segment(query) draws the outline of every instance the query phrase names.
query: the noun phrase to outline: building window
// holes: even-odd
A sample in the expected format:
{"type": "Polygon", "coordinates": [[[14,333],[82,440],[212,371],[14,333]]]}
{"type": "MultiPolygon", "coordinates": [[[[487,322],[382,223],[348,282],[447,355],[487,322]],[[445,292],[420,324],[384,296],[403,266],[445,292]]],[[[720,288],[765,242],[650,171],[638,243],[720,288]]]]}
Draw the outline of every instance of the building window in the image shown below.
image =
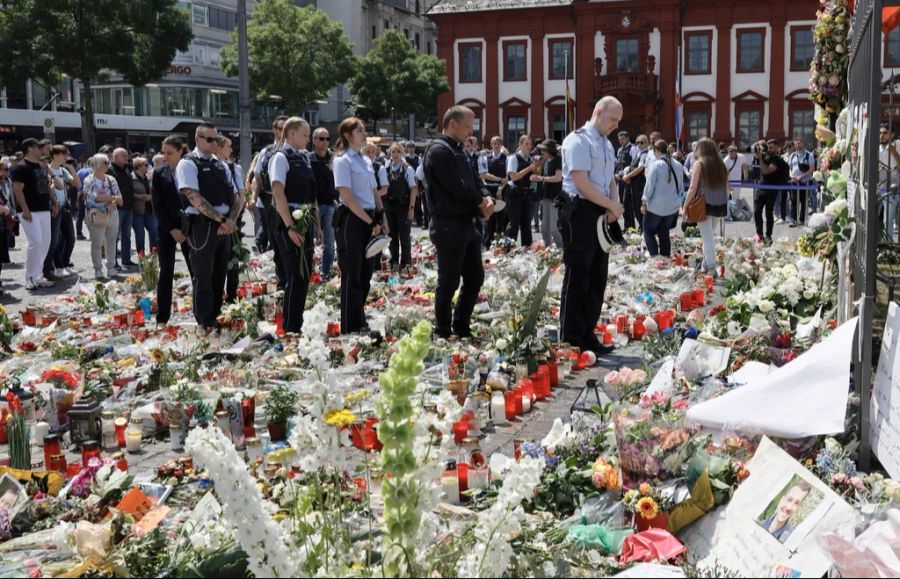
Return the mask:
{"type": "Polygon", "coordinates": [[[565,112],[563,107],[557,107],[555,106],[550,109],[549,119],[550,137],[560,143],[562,143],[566,136],[566,125],[565,112]]]}
{"type": "Polygon", "coordinates": [[[420,2],[419,0],[415,0],[415,10],[416,14],[420,14],[420,2]]]}
{"type": "Polygon", "coordinates": [[[410,36],[409,29],[404,28],[404,35],[408,41],[410,38],[410,36]]]}
{"type": "Polygon", "coordinates": [[[634,73],[639,72],[639,43],[637,38],[629,38],[627,39],[618,39],[616,42],[616,72],[622,73],[625,72],[634,73]]]}
{"type": "Polygon", "coordinates": [[[390,29],[390,21],[386,19],[385,18],[384,25],[384,31],[386,31],[390,29]]]}
{"type": "Polygon", "coordinates": [[[231,31],[236,27],[236,13],[226,10],[210,6],[208,9],[208,17],[209,27],[222,30],[231,31]]]}
{"type": "Polygon", "coordinates": [[[377,37],[377,27],[376,25],[372,25],[371,32],[371,38],[374,39],[377,37]]]}
{"type": "Polygon", "coordinates": [[[737,59],[738,61],[737,72],[742,73],[760,73],[765,71],[764,65],[765,59],[765,29],[745,29],[737,31],[737,59]]]}
{"type": "Polygon", "coordinates": [[[791,29],[791,71],[809,71],[810,64],[814,56],[815,48],[812,29],[804,27],[791,29]]]}
{"type": "Polygon", "coordinates": [[[550,68],[549,80],[562,80],[567,78],[572,79],[574,70],[574,58],[573,41],[569,39],[549,40],[550,68]]]}
{"type": "Polygon", "coordinates": [[[685,74],[711,74],[711,55],[712,31],[703,31],[701,32],[692,32],[686,34],[686,53],[685,74]]]}
{"type": "Polygon", "coordinates": [[[427,47],[427,53],[428,55],[432,55],[432,45],[430,41],[429,41],[426,43],[427,47]]]}
{"type": "Polygon", "coordinates": [[[482,46],[480,42],[473,44],[459,44],[460,78],[460,83],[478,83],[482,82],[482,46]]]}
{"type": "Polygon", "coordinates": [[[895,67],[900,66],[900,27],[895,27],[885,39],[884,62],[884,66],[889,67],[895,67]]]}
{"type": "Polygon", "coordinates": [[[415,45],[416,50],[420,50],[421,46],[421,42],[420,33],[416,32],[415,35],[415,42],[414,47],[415,45]]]}
{"type": "Polygon", "coordinates": [[[794,108],[791,108],[790,115],[789,137],[794,138],[798,136],[802,138],[807,147],[812,147],[816,141],[814,134],[816,125],[813,108],[805,103],[794,108]]]}
{"type": "Polygon", "coordinates": [[[708,111],[686,111],[685,118],[688,142],[695,142],[701,139],[710,137],[710,116],[708,111]]]}
{"type": "Polygon", "coordinates": [[[742,150],[746,150],[754,143],[760,140],[762,136],[762,113],[761,108],[742,110],[738,112],[737,126],[738,128],[736,145],[742,150]]]}
{"type": "Polygon", "coordinates": [[[203,26],[208,26],[208,10],[206,6],[201,6],[194,4],[192,6],[192,20],[193,24],[203,26]]]}
{"type": "Polygon", "coordinates": [[[525,122],[525,116],[521,115],[512,115],[507,117],[507,121],[506,126],[507,130],[506,147],[510,152],[517,150],[518,146],[518,141],[521,136],[525,134],[526,127],[525,122]]]}
{"type": "Polygon", "coordinates": [[[527,80],[527,74],[526,70],[527,62],[526,56],[527,46],[527,41],[503,41],[504,67],[504,81],[523,81],[527,80]]]}

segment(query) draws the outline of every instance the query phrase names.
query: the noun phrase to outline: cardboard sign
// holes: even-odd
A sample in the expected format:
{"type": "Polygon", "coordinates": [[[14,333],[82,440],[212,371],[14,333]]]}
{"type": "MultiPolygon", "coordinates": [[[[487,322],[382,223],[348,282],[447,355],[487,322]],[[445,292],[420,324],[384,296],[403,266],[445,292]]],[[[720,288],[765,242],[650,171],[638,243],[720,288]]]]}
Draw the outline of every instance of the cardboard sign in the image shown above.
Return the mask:
{"type": "Polygon", "coordinates": [[[756,454],[748,465],[751,475],[738,489],[728,505],[709,514],[695,525],[686,529],[680,536],[687,547],[690,559],[698,559],[700,568],[709,568],[720,565],[745,577],[823,577],[832,564],[823,550],[820,540],[823,534],[856,526],[858,513],[825,484],[767,438],[763,438],[756,454]]]}
{"type": "Polygon", "coordinates": [[[136,522],[140,522],[149,511],[154,508],[154,502],[140,489],[136,487],[129,491],[116,507],[116,509],[124,513],[132,516],[136,522]]]}
{"type": "Polygon", "coordinates": [[[873,394],[871,400],[871,448],[892,478],[900,478],[900,357],[897,352],[900,347],[900,306],[892,302],[889,307],[883,338],[873,394]]]}

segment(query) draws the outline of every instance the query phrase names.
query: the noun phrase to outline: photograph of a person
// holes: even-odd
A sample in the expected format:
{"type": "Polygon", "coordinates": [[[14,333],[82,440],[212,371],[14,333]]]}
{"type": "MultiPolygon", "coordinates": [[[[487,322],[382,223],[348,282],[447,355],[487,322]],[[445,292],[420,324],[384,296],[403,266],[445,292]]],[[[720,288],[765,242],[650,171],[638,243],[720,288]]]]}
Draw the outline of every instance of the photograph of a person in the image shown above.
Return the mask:
{"type": "Polygon", "coordinates": [[[27,499],[25,492],[22,486],[13,478],[9,474],[5,474],[0,480],[0,509],[7,509],[11,515],[15,514],[27,499]]]}
{"type": "Polygon", "coordinates": [[[756,520],[757,524],[765,530],[774,538],[783,544],[787,542],[791,535],[796,529],[816,508],[823,500],[824,494],[798,475],[794,475],[788,483],[769,503],[767,507],[756,520]]]}

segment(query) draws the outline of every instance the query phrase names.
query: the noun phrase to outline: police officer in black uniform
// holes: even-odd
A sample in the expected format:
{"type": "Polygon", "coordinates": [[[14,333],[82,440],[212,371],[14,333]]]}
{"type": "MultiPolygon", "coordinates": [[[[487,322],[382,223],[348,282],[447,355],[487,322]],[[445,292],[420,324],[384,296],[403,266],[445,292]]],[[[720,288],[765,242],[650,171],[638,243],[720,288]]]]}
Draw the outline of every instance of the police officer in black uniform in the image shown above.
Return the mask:
{"type": "Polygon", "coordinates": [[[402,145],[395,143],[389,148],[390,162],[387,167],[388,183],[388,190],[382,200],[391,235],[390,254],[390,262],[393,271],[410,266],[412,262],[411,255],[411,224],[414,218],[414,208],[418,193],[414,169],[404,162],[402,145]]]}
{"type": "Polygon", "coordinates": [[[236,221],[244,205],[244,200],[237,192],[226,164],[214,156],[220,135],[212,122],[201,122],[195,132],[196,148],[179,162],[176,168],[176,181],[181,193],[191,205],[185,210],[193,273],[193,308],[197,323],[208,331],[216,327],[223,301],[228,261],[230,257],[230,235],[237,231],[236,221]]]}
{"type": "Polygon", "coordinates": [[[289,117],[283,115],[276,117],[273,126],[273,131],[276,141],[259,152],[257,163],[257,174],[253,184],[257,188],[257,194],[263,205],[263,218],[269,243],[274,253],[274,261],[279,288],[283,290],[285,283],[285,273],[279,248],[274,242],[274,231],[278,225],[278,216],[273,204],[271,181],[268,174],[269,161],[277,149],[277,143],[281,141],[284,123],[289,117]]]}
{"type": "Polygon", "coordinates": [[[306,120],[300,117],[291,117],[285,121],[283,131],[284,143],[270,159],[268,171],[273,189],[273,201],[279,220],[275,229],[275,241],[279,247],[285,268],[286,282],[283,304],[283,327],[286,333],[299,333],[302,327],[305,305],[311,274],[314,269],[314,233],[321,238],[312,167],[305,149],[310,137],[310,127],[306,120]],[[307,228],[305,237],[290,228],[295,223],[291,213],[305,205],[312,206],[315,210],[313,222],[307,228]],[[301,265],[301,259],[306,261],[301,265]]]}
{"type": "MultiPolygon", "coordinates": [[[[416,199],[414,210],[414,216],[416,224],[420,227],[427,227],[428,223],[427,208],[424,201],[424,188],[421,182],[418,182],[419,194],[416,199]]],[[[410,140],[405,142],[405,149],[404,160],[414,171],[417,174],[422,161],[421,157],[417,154],[415,142],[410,140]]]]}
{"type": "MultiPolygon", "coordinates": [[[[227,137],[220,135],[219,147],[216,155],[226,163],[233,182],[239,195],[243,196],[244,192],[243,182],[244,184],[243,171],[240,165],[234,162],[233,155],[232,141],[227,137]]],[[[239,284],[240,270],[240,264],[236,261],[232,266],[231,261],[243,249],[240,235],[236,238],[232,238],[231,256],[229,260],[229,267],[226,280],[226,303],[234,303],[237,299],[237,292],[239,284]]],[[[242,211],[237,220],[238,233],[242,232],[244,224],[242,211]]]]}
{"type": "MultiPolygon", "coordinates": [[[[491,152],[481,156],[479,160],[479,175],[483,182],[488,193],[494,200],[503,199],[508,182],[507,173],[507,156],[503,151],[503,140],[498,136],[494,136],[491,140],[491,152]]],[[[505,212],[500,211],[492,214],[485,224],[483,245],[485,249],[489,248],[496,233],[505,231],[507,221],[505,212]]]]}
{"type": "Polygon", "coordinates": [[[462,142],[471,134],[474,121],[474,111],[463,106],[453,106],[443,116],[443,134],[430,145],[423,158],[425,179],[429,193],[427,200],[431,214],[430,235],[437,251],[438,279],[435,303],[435,334],[444,338],[454,334],[460,337],[471,337],[471,318],[484,277],[481,255],[481,236],[477,226],[477,220],[490,218],[494,206],[491,198],[483,195],[476,181],[477,177],[463,149],[462,142]],[[462,277],[462,283],[455,310],[451,316],[452,300],[462,277]]]}
{"type": "Polygon", "coordinates": [[[193,279],[193,272],[190,260],[190,249],[185,235],[182,230],[183,220],[183,212],[186,207],[184,197],[179,194],[175,179],[175,169],[182,158],[188,154],[187,144],[178,135],[170,135],[163,141],[161,150],[166,162],[154,167],[151,190],[152,201],[158,217],[158,237],[159,241],[158,254],[160,271],[157,286],[157,324],[167,324],[171,316],[172,295],[175,265],[176,249],[180,247],[190,274],[193,279]]]}
{"type": "Polygon", "coordinates": [[[509,157],[507,163],[507,173],[509,180],[512,184],[512,190],[507,197],[506,213],[509,220],[506,235],[516,241],[521,230],[521,244],[526,247],[532,245],[531,186],[530,177],[540,165],[540,158],[535,159],[531,158],[532,140],[529,135],[523,135],[519,140],[517,153],[509,157]]]}

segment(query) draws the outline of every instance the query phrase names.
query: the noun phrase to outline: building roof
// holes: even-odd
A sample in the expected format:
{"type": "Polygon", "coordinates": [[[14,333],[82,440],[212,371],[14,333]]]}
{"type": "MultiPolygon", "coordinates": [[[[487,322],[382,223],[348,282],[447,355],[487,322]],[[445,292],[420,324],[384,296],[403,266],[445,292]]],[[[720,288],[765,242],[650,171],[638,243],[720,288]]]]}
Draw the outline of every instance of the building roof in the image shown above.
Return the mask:
{"type": "Polygon", "coordinates": [[[428,15],[433,15],[500,10],[540,8],[570,5],[574,0],[441,0],[428,11],[428,15]]]}

